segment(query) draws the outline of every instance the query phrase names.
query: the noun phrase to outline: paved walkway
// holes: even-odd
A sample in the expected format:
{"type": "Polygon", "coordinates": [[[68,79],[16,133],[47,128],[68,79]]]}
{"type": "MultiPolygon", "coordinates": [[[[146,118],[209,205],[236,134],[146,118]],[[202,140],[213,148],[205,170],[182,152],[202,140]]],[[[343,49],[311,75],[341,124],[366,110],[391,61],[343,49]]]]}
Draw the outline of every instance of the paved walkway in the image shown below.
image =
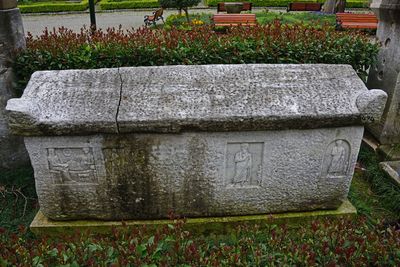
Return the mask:
{"type": "MultiPolygon", "coordinates": [[[[58,28],[62,26],[78,31],[85,25],[90,25],[90,20],[89,13],[77,13],[73,14],[69,14],[61,15],[63,14],[47,15],[22,15],[24,25],[25,33],[30,32],[34,35],[40,35],[46,27],[49,29],[58,28]]],[[[105,29],[109,27],[119,27],[120,24],[125,29],[136,28],[144,26],[143,20],[145,15],[151,14],[151,11],[140,11],[132,10],[130,11],[124,11],[106,12],[96,13],[96,19],[97,27],[100,28],[105,29]]],[[[216,13],[216,8],[210,9],[192,9],[188,12],[195,13],[216,13]]],[[[164,18],[171,14],[177,14],[177,10],[164,10],[164,18]]],[[[256,8],[255,11],[260,11],[264,8],[256,8]]]]}
{"type": "MultiPolygon", "coordinates": [[[[25,33],[30,32],[34,35],[40,35],[47,26],[50,30],[54,27],[57,28],[62,26],[78,31],[85,25],[90,25],[90,20],[89,13],[79,13],[81,14],[49,15],[22,15],[24,25],[25,33]]],[[[97,27],[100,28],[105,29],[109,27],[119,27],[120,24],[124,29],[137,28],[144,25],[143,20],[145,15],[151,14],[151,11],[116,11],[118,12],[96,13],[96,19],[97,27]]],[[[192,10],[192,12],[199,12],[212,13],[216,11],[208,8],[203,10],[192,10]]],[[[171,14],[176,14],[178,10],[166,10],[164,13],[164,18],[171,14]]]]}
{"type": "MultiPolygon", "coordinates": [[[[24,14],[22,17],[24,25],[25,33],[30,32],[35,36],[41,34],[46,27],[49,29],[58,28],[63,26],[78,32],[84,25],[89,26],[90,24],[90,17],[88,12],[82,12],[84,13],[64,14],[53,14],[55,15],[43,14],[39,15],[35,14],[24,14]]],[[[143,20],[145,15],[149,15],[153,9],[144,11],[144,10],[115,11],[107,12],[105,11],[96,13],[96,17],[97,27],[104,29],[111,27],[119,27],[120,24],[125,29],[137,28],[144,26],[143,20]]],[[[216,13],[216,8],[197,8],[188,9],[190,13],[207,13],[211,14],[216,13]]],[[[164,10],[164,18],[171,14],[177,14],[177,10],[173,9],[164,10]]],[[[274,12],[286,12],[285,8],[270,8],[267,10],[274,12]]],[[[266,9],[263,7],[253,8],[253,12],[259,12],[266,9]]],[[[353,10],[349,9],[353,12],[365,12],[368,10],[362,9],[357,9],[353,10]]]]}

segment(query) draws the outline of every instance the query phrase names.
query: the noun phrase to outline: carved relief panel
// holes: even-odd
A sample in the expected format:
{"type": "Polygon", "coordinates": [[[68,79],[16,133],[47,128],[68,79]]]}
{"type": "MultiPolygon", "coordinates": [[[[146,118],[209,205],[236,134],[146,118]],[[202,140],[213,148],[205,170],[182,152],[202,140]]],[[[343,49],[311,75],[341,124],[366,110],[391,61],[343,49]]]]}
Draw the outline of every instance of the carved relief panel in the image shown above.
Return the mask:
{"type": "Polygon", "coordinates": [[[329,144],[325,152],[323,167],[322,174],[326,177],[337,177],[346,176],[349,170],[350,161],[350,147],[349,143],[345,140],[341,139],[337,139],[329,144]]]}
{"type": "Polygon", "coordinates": [[[241,143],[227,143],[226,154],[225,183],[227,187],[236,187],[257,186],[261,186],[262,182],[262,171],[263,151],[264,143],[260,142],[245,142],[241,143]]]}
{"type": "Polygon", "coordinates": [[[50,174],[52,175],[53,182],[58,185],[67,184],[98,184],[98,176],[95,158],[93,151],[93,148],[87,147],[83,148],[47,148],[47,157],[50,174]]]}

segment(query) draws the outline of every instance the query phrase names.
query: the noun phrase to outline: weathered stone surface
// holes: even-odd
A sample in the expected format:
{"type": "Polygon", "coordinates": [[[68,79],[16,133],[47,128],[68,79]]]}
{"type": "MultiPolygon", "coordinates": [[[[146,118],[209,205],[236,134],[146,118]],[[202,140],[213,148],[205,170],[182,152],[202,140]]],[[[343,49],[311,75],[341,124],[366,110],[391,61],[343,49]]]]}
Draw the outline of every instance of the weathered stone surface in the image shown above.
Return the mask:
{"type": "Polygon", "coordinates": [[[0,10],[4,10],[13,9],[17,7],[17,0],[3,0],[1,1],[0,2],[0,10]]]}
{"type": "Polygon", "coordinates": [[[382,162],[379,164],[383,171],[385,171],[396,183],[400,185],[400,161],[384,161],[386,162],[382,162]]]}
{"type": "Polygon", "coordinates": [[[133,76],[130,68],[121,68],[120,72],[123,81],[121,105],[118,120],[120,132],[144,131],[177,132],[184,130],[226,131],[300,128],[315,128],[361,124],[368,116],[370,120],[380,118],[382,110],[375,110],[374,106],[381,108],[387,97],[382,91],[368,92],[362,82],[349,65],[254,65],[240,65],[168,66],[153,68],[137,68],[133,76]],[[356,106],[354,101],[359,97],[365,99],[367,95],[374,96],[368,101],[364,101],[361,109],[356,106]]]}
{"type": "Polygon", "coordinates": [[[22,98],[9,100],[7,109],[13,109],[9,116],[9,124],[15,134],[26,135],[52,135],[98,133],[117,133],[118,131],[116,120],[120,96],[121,79],[117,69],[97,69],[84,71],[80,70],[50,71],[35,72],[25,90],[22,98]]]}
{"type": "Polygon", "coordinates": [[[400,1],[396,0],[374,0],[370,6],[379,19],[379,23],[377,33],[377,37],[381,45],[377,64],[371,68],[368,83],[368,88],[382,88],[388,95],[388,100],[380,123],[372,125],[369,128],[372,134],[383,144],[400,143],[400,1]]]}
{"type": "MultiPolygon", "coordinates": [[[[257,225],[261,227],[267,227],[271,224],[285,224],[291,227],[299,227],[304,225],[308,225],[311,221],[322,218],[341,217],[349,217],[356,216],[357,212],[356,208],[346,199],[336,210],[325,210],[301,212],[292,212],[273,214],[247,215],[243,216],[206,217],[200,218],[187,218],[184,225],[184,229],[195,235],[224,234],[229,234],[236,231],[238,226],[243,224],[252,225],[257,225]]],[[[112,229],[116,228],[123,232],[130,229],[126,227],[144,226],[155,231],[161,227],[175,223],[174,220],[163,219],[153,220],[126,220],[122,222],[120,220],[110,221],[88,220],[62,221],[58,221],[50,220],[39,210],[32,222],[30,228],[33,233],[38,236],[57,236],[76,233],[76,231],[104,234],[109,234],[112,229]]]]}
{"type": "MultiPolygon", "coordinates": [[[[5,110],[8,98],[9,99],[16,96],[13,90],[13,82],[14,78],[11,66],[14,50],[25,48],[25,40],[21,16],[18,9],[1,10],[1,3],[0,5],[0,169],[9,169],[23,165],[29,164],[29,159],[21,137],[13,136],[10,133],[7,121],[7,116],[5,110]]],[[[11,3],[3,2],[3,7],[11,3]]]]}
{"type": "Polygon", "coordinates": [[[201,131],[227,131],[281,129],[293,129],[329,127],[363,124],[367,121],[373,121],[380,117],[386,97],[385,93],[379,90],[369,92],[352,68],[346,65],[282,65],[251,64],[247,65],[210,65],[147,67],[93,70],[83,70],[38,72],[34,74],[21,99],[14,99],[9,102],[10,124],[14,133],[24,135],[76,135],[98,133],[160,132],[201,131]]]}
{"type": "Polygon", "coordinates": [[[36,135],[24,139],[34,168],[38,196],[42,212],[50,218],[60,220],[94,218],[108,220],[165,218],[171,209],[178,215],[194,217],[255,214],[337,208],[347,195],[363,132],[363,124],[376,120],[381,114],[387,95],[381,90],[368,90],[350,66],[338,65],[209,65],[127,68],[78,71],[37,72],[32,78],[21,99],[12,99],[8,103],[13,131],[26,135],[36,135]]]}
{"type": "Polygon", "coordinates": [[[343,127],[306,130],[211,133],[151,134],[130,134],[63,137],[26,137],[26,144],[35,170],[36,186],[41,209],[47,217],[58,220],[86,218],[109,219],[150,219],[167,217],[168,211],[174,210],[176,214],[193,217],[239,215],[303,210],[330,209],[336,208],[347,195],[363,132],[363,127],[343,127]]]}

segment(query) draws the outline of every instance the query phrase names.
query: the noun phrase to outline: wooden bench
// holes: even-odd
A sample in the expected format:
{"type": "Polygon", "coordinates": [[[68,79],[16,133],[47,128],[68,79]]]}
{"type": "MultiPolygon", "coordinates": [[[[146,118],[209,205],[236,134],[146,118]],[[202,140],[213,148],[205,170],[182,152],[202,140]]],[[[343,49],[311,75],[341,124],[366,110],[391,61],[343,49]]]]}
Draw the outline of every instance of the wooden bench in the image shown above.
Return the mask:
{"type": "Polygon", "coordinates": [[[316,3],[300,2],[295,2],[293,3],[289,3],[287,7],[287,12],[294,11],[321,11],[322,5],[324,4],[320,3],[316,3]]]}
{"type": "MultiPolygon", "coordinates": [[[[251,11],[252,9],[252,3],[250,2],[243,2],[242,12],[243,11],[251,11]]],[[[217,4],[217,13],[222,12],[226,12],[225,3],[223,2],[221,2],[217,4]]]]}
{"type": "Polygon", "coordinates": [[[146,15],[144,16],[144,20],[145,26],[156,25],[156,21],[160,20],[160,18],[163,22],[164,24],[163,13],[163,8],[161,8],[153,12],[153,15],[146,15]]]}
{"type": "Polygon", "coordinates": [[[347,28],[354,29],[377,29],[378,24],[378,20],[375,14],[365,14],[343,13],[337,13],[336,16],[336,28],[339,29],[343,29],[347,28]]]}
{"type": "Polygon", "coordinates": [[[254,14],[216,14],[211,17],[214,24],[214,26],[237,26],[241,25],[246,26],[252,26],[257,24],[256,15],[254,14]]]}

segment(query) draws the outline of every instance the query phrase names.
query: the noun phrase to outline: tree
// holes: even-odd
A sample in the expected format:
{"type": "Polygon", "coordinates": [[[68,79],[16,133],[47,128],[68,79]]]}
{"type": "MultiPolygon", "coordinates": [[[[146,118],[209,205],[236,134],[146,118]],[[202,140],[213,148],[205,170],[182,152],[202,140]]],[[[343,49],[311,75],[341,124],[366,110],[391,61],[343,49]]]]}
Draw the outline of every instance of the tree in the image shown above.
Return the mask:
{"type": "Polygon", "coordinates": [[[326,0],[326,1],[323,6],[322,11],[326,13],[333,14],[343,12],[345,11],[346,0],[326,0]]]}
{"type": "Polygon", "coordinates": [[[181,11],[184,10],[187,21],[190,22],[189,17],[188,11],[188,7],[190,7],[199,4],[199,2],[202,0],[159,0],[161,7],[166,8],[176,8],[178,9],[180,14],[181,14],[181,11]]]}

